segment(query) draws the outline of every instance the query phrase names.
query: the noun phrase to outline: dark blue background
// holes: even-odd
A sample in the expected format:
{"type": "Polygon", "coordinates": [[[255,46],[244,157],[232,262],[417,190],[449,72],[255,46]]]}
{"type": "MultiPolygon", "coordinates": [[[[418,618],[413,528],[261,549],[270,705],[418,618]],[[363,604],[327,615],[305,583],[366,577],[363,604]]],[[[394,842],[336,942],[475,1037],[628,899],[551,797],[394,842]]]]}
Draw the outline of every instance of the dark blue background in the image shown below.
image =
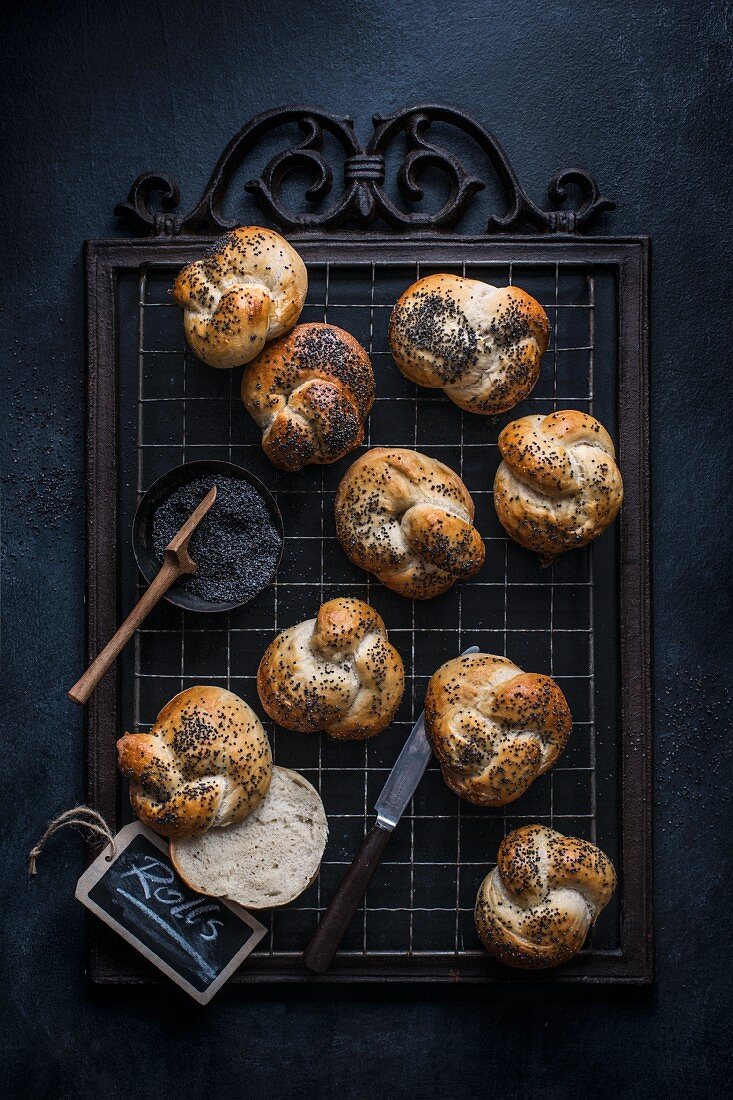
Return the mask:
{"type": "Polygon", "coordinates": [[[7,1095],[82,1097],[204,1095],[386,1097],[568,1096],[712,1095],[730,1073],[730,897],[729,700],[725,683],[730,478],[729,375],[731,321],[730,200],[731,4],[656,0],[372,2],[60,2],[25,4],[2,26],[2,207],[3,537],[2,934],[7,1095]],[[116,232],[112,211],[139,170],[164,167],[177,177],[190,207],[226,140],[252,113],[287,102],[308,101],[355,117],[361,134],[368,132],[370,116],[424,99],[465,107],[497,132],[535,199],[557,168],[576,163],[591,171],[619,206],[602,224],[606,231],[653,234],[652,393],[656,767],[655,837],[657,982],[652,990],[492,988],[472,990],[287,990],[223,995],[203,1011],[172,991],[91,993],[83,979],[83,919],[72,890],[82,866],[82,847],[69,836],[54,842],[34,882],[25,877],[25,853],[49,817],[82,797],[82,715],[64,696],[83,659],[83,331],[82,240],[116,232]]]}

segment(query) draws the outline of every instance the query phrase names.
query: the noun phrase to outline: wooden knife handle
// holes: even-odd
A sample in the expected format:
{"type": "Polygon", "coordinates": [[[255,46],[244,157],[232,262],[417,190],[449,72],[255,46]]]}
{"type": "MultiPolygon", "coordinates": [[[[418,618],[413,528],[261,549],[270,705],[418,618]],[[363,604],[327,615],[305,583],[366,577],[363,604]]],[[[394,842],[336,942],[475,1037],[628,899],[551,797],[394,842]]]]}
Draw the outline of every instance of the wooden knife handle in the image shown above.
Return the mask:
{"type": "Polygon", "coordinates": [[[316,973],[324,973],[328,968],[363,897],[390,838],[392,831],[377,824],[365,838],[353,862],[346,873],[304,953],[304,963],[316,973]]]}
{"type": "Polygon", "coordinates": [[[82,676],[67,693],[71,700],[81,705],[86,703],[91,694],[137,629],[165,593],[184,571],[174,556],[166,553],[163,565],[155,578],[128,616],[82,676]]]}

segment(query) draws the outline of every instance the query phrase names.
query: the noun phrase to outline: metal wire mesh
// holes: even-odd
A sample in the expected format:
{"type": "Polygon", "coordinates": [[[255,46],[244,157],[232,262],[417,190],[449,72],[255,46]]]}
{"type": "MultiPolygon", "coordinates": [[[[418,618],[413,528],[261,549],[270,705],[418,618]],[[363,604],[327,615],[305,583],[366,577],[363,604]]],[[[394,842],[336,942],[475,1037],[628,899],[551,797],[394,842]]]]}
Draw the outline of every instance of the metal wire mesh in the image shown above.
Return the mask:
{"type": "Polygon", "coordinates": [[[301,320],[325,320],[348,330],[367,347],[375,367],[378,391],[363,447],[388,444],[417,448],[458,470],[476,502],[476,522],[488,548],[482,573],[431,602],[413,602],[394,595],[346,560],[335,537],[333,503],[336,486],[354,455],[331,467],[312,467],[294,475],[276,472],[262,454],[258,431],[239,402],[240,372],[210,370],[185,349],[179,309],[168,298],[173,273],[156,266],[139,274],[136,482],[138,496],[166,470],[183,461],[212,456],[240,463],[260,477],[276,495],[284,518],[287,545],[275,585],[237,612],[206,616],[161,605],[136,636],[134,654],[134,728],[149,729],[159,708],[177,691],[200,682],[220,683],[246,698],[260,713],[254,677],[265,647],[277,631],[315,614],[320,603],[336,595],[358,594],[380,611],[408,672],[405,698],[394,723],[380,738],[364,743],[338,743],[322,735],[292,733],[268,724],[276,762],[300,770],[321,792],[330,824],[330,837],[319,879],[295,904],[270,915],[271,934],[259,950],[278,956],[299,955],[373,820],[373,803],[421,708],[427,680],[438,665],[474,643],[487,652],[506,655],[524,669],[551,674],[567,694],[575,725],[566,755],[519,800],[502,810],[482,810],[462,802],[446,788],[436,764],[427,771],[343,944],[345,954],[463,955],[480,951],[471,916],[477,888],[494,862],[500,839],[519,824],[542,820],[566,833],[596,839],[596,708],[593,605],[594,559],[592,547],[566,555],[547,569],[506,537],[495,516],[491,497],[499,429],[514,416],[571,406],[593,412],[596,301],[593,270],[564,264],[364,264],[309,264],[310,292],[301,320]],[[552,324],[552,338],[535,392],[516,411],[498,419],[465,414],[443,396],[408,383],[393,364],[387,346],[387,323],[394,301],[410,282],[439,269],[502,284],[516,282],[542,301],[552,324]]]}

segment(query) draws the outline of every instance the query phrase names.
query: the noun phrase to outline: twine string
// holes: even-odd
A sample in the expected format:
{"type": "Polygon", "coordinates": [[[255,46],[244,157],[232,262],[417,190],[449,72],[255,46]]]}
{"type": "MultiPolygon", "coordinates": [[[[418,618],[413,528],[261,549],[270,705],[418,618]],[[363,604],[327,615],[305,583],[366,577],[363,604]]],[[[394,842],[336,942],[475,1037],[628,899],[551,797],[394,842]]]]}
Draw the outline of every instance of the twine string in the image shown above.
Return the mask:
{"type": "Polygon", "coordinates": [[[76,826],[86,830],[104,839],[112,848],[110,859],[115,856],[115,841],[114,836],[102,815],[90,807],[81,805],[61,813],[50,822],[43,834],[28,854],[28,872],[30,876],[35,876],[37,860],[46,843],[55,832],[66,826],[76,826]]]}

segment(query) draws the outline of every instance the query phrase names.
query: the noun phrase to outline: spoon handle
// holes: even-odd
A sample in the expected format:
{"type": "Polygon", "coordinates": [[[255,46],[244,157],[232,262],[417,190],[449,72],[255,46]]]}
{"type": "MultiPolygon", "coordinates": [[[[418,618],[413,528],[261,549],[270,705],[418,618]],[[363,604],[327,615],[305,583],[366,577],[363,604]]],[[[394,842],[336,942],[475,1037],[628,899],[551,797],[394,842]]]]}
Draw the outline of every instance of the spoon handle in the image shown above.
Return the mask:
{"type": "Polygon", "coordinates": [[[134,633],[165,593],[182,573],[186,571],[173,552],[167,552],[160,570],[146,591],[114,635],[97,656],[86,671],[67,693],[71,700],[81,705],[85,704],[91,694],[134,633]]]}

